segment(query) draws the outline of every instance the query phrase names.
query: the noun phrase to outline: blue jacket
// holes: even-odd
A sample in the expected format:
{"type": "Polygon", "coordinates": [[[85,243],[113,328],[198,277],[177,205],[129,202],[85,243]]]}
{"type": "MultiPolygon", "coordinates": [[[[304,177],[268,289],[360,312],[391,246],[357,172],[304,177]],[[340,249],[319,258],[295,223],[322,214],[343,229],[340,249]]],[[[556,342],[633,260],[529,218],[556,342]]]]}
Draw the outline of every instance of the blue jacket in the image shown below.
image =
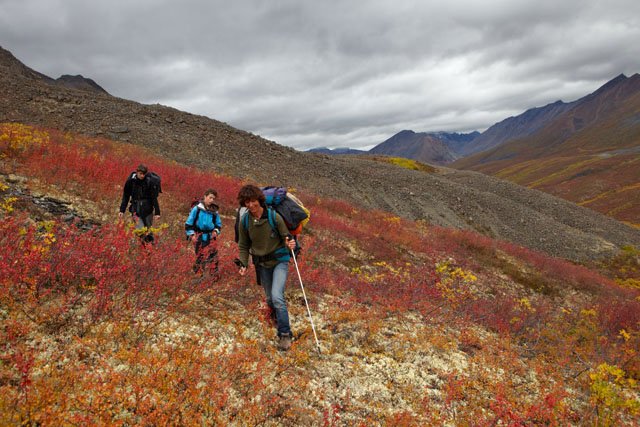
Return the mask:
{"type": "Polygon", "coordinates": [[[186,236],[189,237],[195,233],[202,233],[200,237],[202,241],[208,241],[221,233],[222,224],[216,205],[214,210],[207,210],[201,201],[199,204],[193,207],[185,223],[186,236]],[[214,236],[211,235],[215,232],[214,236]]]}

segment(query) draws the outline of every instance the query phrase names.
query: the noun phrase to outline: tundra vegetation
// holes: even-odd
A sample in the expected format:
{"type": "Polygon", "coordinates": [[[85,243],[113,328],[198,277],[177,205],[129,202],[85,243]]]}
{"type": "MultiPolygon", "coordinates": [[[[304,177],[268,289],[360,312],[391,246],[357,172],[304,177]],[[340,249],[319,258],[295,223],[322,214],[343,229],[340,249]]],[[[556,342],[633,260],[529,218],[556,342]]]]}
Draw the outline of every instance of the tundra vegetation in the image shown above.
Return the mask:
{"type": "Polygon", "coordinates": [[[625,248],[616,258],[585,267],[468,231],[440,228],[304,193],[298,194],[313,213],[303,237],[303,251],[298,260],[322,349],[318,355],[295,273],[290,275],[287,292],[296,340],[288,353],[278,352],[262,296],[251,275],[240,278],[232,262],[236,254],[232,226],[240,180],[181,165],[131,145],[12,123],[0,124],[0,408],[0,425],[403,425],[510,425],[637,425],[640,418],[640,323],[639,254],[637,248],[625,248]],[[219,243],[221,277],[216,283],[192,274],[193,252],[184,240],[183,225],[192,197],[212,186],[218,189],[224,228],[219,243]],[[142,247],[128,221],[117,222],[115,214],[125,176],[141,161],[163,176],[162,213],[155,246],[142,247]],[[25,194],[44,194],[68,202],[79,215],[99,223],[90,230],[45,214],[20,197],[25,194]]]}

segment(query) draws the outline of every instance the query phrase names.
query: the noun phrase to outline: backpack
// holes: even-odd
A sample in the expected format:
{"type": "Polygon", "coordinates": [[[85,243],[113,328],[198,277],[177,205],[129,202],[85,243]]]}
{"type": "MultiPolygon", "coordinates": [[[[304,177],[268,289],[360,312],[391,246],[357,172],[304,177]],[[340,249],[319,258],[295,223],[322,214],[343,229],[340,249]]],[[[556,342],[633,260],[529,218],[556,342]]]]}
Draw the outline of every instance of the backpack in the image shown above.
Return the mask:
{"type": "Polygon", "coordinates": [[[290,233],[295,236],[299,235],[310,218],[310,212],[302,203],[299,199],[290,193],[283,187],[268,186],[261,188],[265,196],[265,200],[267,207],[273,208],[284,220],[290,233]]]}
{"type": "MultiPolygon", "coordinates": [[[[265,203],[267,206],[267,216],[272,230],[277,234],[279,234],[276,223],[275,215],[276,211],[283,219],[289,231],[293,236],[296,242],[295,254],[300,253],[301,247],[297,238],[310,218],[310,212],[302,203],[299,199],[290,193],[283,187],[268,186],[260,188],[265,196],[265,203]]],[[[244,230],[248,230],[248,211],[246,207],[242,206],[236,211],[235,232],[235,241],[238,242],[239,238],[239,225],[241,221],[244,230]]]]}
{"type": "Polygon", "coordinates": [[[161,186],[161,179],[159,175],[154,172],[148,172],[147,175],[149,178],[150,187],[152,194],[153,198],[157,198],[162,191],[161,186]]]}

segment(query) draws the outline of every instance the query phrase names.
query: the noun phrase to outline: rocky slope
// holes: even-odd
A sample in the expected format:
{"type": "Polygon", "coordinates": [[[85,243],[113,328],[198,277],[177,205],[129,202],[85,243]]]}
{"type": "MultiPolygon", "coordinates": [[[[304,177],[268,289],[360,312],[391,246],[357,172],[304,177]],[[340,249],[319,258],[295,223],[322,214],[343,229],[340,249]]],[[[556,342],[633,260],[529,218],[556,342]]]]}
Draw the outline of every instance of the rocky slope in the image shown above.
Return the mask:
{"type": "Polygon", "coordinates": [[[552,254],[574,260],[586,260],[609,254],[618,247],[630,244],[640,247],[640,231],[634,229],[590,210],[553,197],[477,173],[440,168],[434,173],[411,171],[366,159],[302,153],[215,120],[159,105],[146,105],[114,97],[104,93],[83,91],[56,85],[51,79],[24,66],[9,52],[0,48],[0,121],[16,121],[109,138],[141,145],[179,162],[258,182],[301,188],[326,197],[343,198],[365,207],[381,209],[412,219],[422,219],[441,226],[472,229],[552,254]]]}

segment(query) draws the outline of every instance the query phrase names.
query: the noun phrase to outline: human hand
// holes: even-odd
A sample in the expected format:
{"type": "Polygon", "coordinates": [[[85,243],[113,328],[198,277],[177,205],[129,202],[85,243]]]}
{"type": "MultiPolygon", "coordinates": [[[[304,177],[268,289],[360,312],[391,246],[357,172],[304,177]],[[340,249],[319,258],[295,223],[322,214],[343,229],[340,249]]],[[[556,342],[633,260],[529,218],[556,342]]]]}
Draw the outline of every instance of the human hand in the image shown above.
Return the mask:
{"type": "Polygon", "coordinates": [[[296,246],[296,242],[295,239],[290,239],[288,236],[286,239],[286,244],[288,248],[292,251],[294,250],[296,246]]]}
{"type": "Polygon", "coordinates": [[[244,267],[240,267],[239,272],[240,275],[243,276],[246,274],[247,268],[243,266],[244,267]]]}

